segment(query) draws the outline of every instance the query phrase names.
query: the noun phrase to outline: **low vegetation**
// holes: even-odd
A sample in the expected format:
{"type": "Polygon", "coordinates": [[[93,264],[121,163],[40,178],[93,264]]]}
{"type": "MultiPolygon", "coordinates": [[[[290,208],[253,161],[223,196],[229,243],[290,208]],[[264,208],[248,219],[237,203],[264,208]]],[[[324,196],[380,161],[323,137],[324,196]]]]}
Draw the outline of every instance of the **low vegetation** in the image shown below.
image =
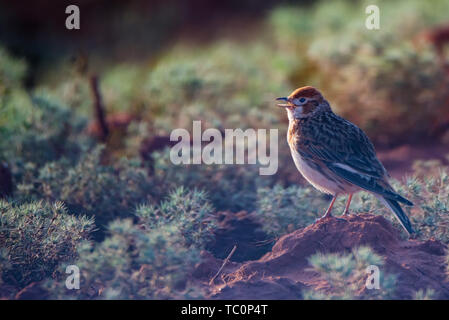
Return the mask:
{"type": "MultiPolygon", "coordinates": [[[[0,48],[0,165],[11,174],[12,193],[4,195],[0,202],[0,289],[0,297],[12,298],[29,284],[37,283],[54,298],[113,299],[200,298],[206,293],[191,282],[191,274],[201,259],[200,253],[214,238],[218,211],[249,211],[270,239],[274,239],[310,224],[323,213],[330,199],[301,182],[295,169],[288,168],[292,163],[285,141],[286,116],[273,106],[276,96],[288,94],[293,88],[308,84],[318,86],[335,105],[335,111],[356,123],[365,130],[377,145],[390,146],[405,143],[444,143],[446,138],[439,129],[449,117],[448,76],[444,72],[431,45],[414,36],[446,20],[449,2],[441,0],[430,2],[414,1],[380,2],[386,15],[403,14],[404,19],[384,17],[380,32],[370,33],[358,25],[364,2],[342,1],[321,1],[306,7],[276,7],[267,15],[256,41],[242,42],[222,39],[193,47],[183,43],[176,43],[155,61],[138,65],[118,64],[106,68],[100,77],[100,90],[109,115],[126,114],[131,120],[119,132],[111,125],[111,135],[101,142],[91,135],[93,99],[86,74],[74,72],[54,83],[39,80],[33,89],[25,88],[24,81],[28,71],[27,62],[0,48]],[[173,128],[190,128],[193,120],[203,120],[203,128],[279,128],[279,175],[260,176],[256,165],[175,165],[171,163],[167,146],[144,148],[147,140],[156,137],[166,138],[173,128]],[[82,270],[80,290],[68,292],[64,287],[65,267],[73,263],[82,270]]],[[[416,204],[405,208],[421,240],[434,238],[449,245],[449,169],[441,163],[418,162],[414,174],[392,183],[399,192],[416,204]]],[[[383,258],[368,248],[359,248],[350,253],[310,256],[310,265],[329,285],[329,290],[304,292],[307,299],[386,299],[394,297],[394,275],[382,278],[382,290],[373,294],[363,289],[365,265],[382,264],[383,258]]],[[[351,208],[353,214],[374,213],[387,217],[403,232],[388,210],[366,192],[355,195],[351,208]]],[[[419,290],[415,299],[430,299],[438,293],[419,290]]],[[[335,214],[343,212],[345,198],[335,204],[335,214]]]]}

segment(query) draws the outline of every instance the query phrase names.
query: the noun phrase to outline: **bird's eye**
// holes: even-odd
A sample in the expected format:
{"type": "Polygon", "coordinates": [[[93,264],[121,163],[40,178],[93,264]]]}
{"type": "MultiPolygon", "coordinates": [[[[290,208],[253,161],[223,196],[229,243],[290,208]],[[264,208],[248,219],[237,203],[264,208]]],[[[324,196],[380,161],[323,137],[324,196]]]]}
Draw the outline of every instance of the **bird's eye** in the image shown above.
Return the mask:
{"type": "Polygon", "coordinates": [[[302,103],[305,102],[306,99],[305,98],[301,98],[298,100],[302,103]]]}

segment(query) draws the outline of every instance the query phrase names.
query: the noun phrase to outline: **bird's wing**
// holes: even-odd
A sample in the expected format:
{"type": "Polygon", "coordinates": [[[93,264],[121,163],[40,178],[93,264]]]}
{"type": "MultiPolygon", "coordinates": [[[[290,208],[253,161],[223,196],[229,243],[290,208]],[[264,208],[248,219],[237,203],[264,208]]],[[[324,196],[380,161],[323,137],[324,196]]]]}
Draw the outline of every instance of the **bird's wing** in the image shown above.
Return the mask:
{"type": "Polygon", "coordinates": [[[360,128],[340,117],[334,114],[330,114],[316,119],[316,123],[311,123],[302,129],[301,139],[298,142],[297,149],[302,157],[307,160],[318,163],[320,162],[327,166],[333,173],[351,183],[358,186],[363,189],[370,191],[394,200],[411,204],[410,202],[396,193],[389,184],[386,179],[388,174],[382,164],[377,158],[374,147],[367,136],[360,128]]]}
{"type": "Polygon", "coordinates": [[[377,178],[382,178],[387,174],[385,169],[377,158],[374,147],[364,132],[359,128],[350,122],[332,113],[326,113],[315,119],[310,119],[307,124],[301,127],[301,139],[298,140],[298,150],[303,157],[307,159],[321,161],[327,164],[340,164],[341,167],[356,171],[367,176],[377,178]]]}

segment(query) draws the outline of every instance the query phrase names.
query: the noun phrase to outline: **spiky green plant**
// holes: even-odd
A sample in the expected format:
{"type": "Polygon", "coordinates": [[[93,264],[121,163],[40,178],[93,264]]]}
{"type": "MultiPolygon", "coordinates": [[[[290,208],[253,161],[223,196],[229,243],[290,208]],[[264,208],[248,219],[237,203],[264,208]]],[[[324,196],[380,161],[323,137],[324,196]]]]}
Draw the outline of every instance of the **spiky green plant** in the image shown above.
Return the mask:
{"type": "Polygon", "coordinates": [[[367,289],[366,284],[369,275],[366,268],[372,265],[376,266],[381,270],[384,263],[383,258],[375,253],[368,247],[360,247],[347,254],[324,254],[320,253],[313,255],[308,259],[313,271],[318,272],[323,280],[325,280],[329,287],[328,289],[320,291],[306,290],[303,294],[305,299],[390,299],[394,297],[396,276],[379,272],[380,277],[379,282],[379,288],[367,289]]]}
{"type": "Polygon", "coordinates": [[[257,165],[174,165],[170,160],[169,149],[163,152],[156,152],[153,154],[154,162],[154,172],[153,181],[155,187],[154,191],[158,193],[160,198],[167,194],[167,190],[172,190],[181,185],[187,188],[201,188],[207,190],[212,203],[217,210],[230,210],[234,211],[245,210],[250,211],[255,208],[258,188],[273,184],[274,176],[260,176],[257,165]]]}
{"type": "Polygon", "coordinates": [[[278,184],[272,188],[259,188],[257,194],[257,202],[256,215],[261,222],[264,231],[273,236],[278,237],[299,228],[305,227],[313,222],[320,216],[320,212],[325,208],[327,202],[323,196],[317,191],[311,187],[293,186],[284,188],[278,184]]]}
{"type": "Polygon", "coordinates": [[[41,201],[21,204],[0,200],[0,230],[1,272],[0,277],[4,283],[21,288],[34,281],[40,281],[51,275],[60,263],[76,258],[78,247],[82,241],[88,239],[93,228],[93,220],[83,216],[77,217],[70,215],[65,206],[61,202],[49,203],[41,201]]]}
{"type": "MultiPolygon", "coordinates": [[[[100,243],[94,246],[87,243],[78,250],[79,259],[69,263],[76,265],[80,270],[81,281],[79,290],[70,291],[65,288],[63,276],[47,282],[46,287],[55,298],[71,298],[84,299],[88,298],[109,299],[152,299],[197,298],[203,294],[200,289],[190,284],[190,275],[199,259],[201,246],[188,244],[186,240],[190,237],[182,228],[182,223],[176,220],[151,227],[146,224],[147,216],[143,214],[144,219],[140,219],[136,225],[129,219],[112,221],[108,228],[108,236],[100,243]]],[[[143,215],[141,207],[139,215],[143,215]]]]}
{"type": "Polygon", "coordinates": [[[95,215],[98,227],[106,226],[108,222],[119,217],[130,217],[137,206],[147,200],[151,190],[150,180],[145,169],[141,167],[139,161],[129,160],[124,159],[113,166],[103,165],[101,161],[103,147],[98,147],[83,155],[76,165],[72,166],[69,161],[63,160],[46,164],[39,172],[37,177],[33,177],[18,186],[19,194],[25,198],[45,198],[51,200],[62,200],[77,213],[95,215]]]}
{"type": "Polygon", "coordinates": [[[212,232],[216,225],[214,210],[207,198],[207,194],[203,191],[199,190],[188,190],[183,187],[180,187],[170,193],[166,200],[157,205],[142,205],[137,208],[136,214],[141,220],[141,224],[146,228],[153,229],[157,229],[162,226],[170,224],[175,225],[184,238],[187,246],[195,245],[195,247],[203,247],[212,237],[212,232]]]}

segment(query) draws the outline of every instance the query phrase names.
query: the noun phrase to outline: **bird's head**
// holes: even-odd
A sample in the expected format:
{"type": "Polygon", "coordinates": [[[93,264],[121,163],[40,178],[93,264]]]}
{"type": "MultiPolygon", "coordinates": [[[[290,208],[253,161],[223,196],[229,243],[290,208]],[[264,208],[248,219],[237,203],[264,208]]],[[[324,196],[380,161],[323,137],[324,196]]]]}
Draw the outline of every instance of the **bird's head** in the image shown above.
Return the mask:
{"type": "Polygon", "coordinates": [[[295,119],[301,119],[309,117],[314,114],[321,111],[330,111],[330,107],[328,103],[323,96],[318,90],[313,87],[309,86],[305,86],[297,89],[291,93],[288,97],[282,97],[275,100],[283,102],[277,105],[286,109],[290,120],[295,119]]]}

